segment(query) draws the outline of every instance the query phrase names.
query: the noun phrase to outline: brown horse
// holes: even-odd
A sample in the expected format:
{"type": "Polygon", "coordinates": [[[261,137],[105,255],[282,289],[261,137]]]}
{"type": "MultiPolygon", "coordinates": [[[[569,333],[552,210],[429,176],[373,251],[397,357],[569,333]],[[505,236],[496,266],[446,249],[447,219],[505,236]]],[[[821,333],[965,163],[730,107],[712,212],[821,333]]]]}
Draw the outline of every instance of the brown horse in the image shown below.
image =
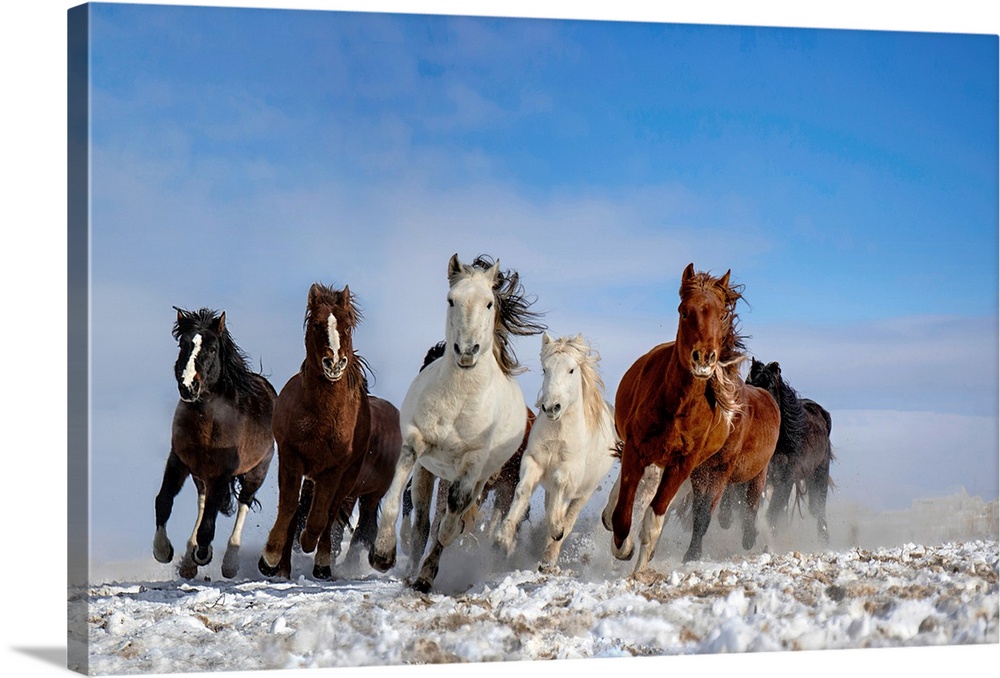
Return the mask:
{"type": "Polygon", "coordinates": [[[199,512],[194,530],[179,568],[181,576],[192,579],[197,573],[197,568],[210,562],[218,512],[231,516],[237,487],[238,513],[222,565],[223,577],[236,577],[239,565],[238,553],[245,519],[265,478],[274,453],[271,424],[275,390],[265,378],[249,369],[246,357],[227,331],[225,314],[205,309],[192,312],[175,307],[177,315],[172,334],[179,344],[179,354],[174,368],[180,399],[174,413],[171,446],[160,490],[155,500],[156,530],[153,546],[154,557],[160,562],[169,563],[175,553],[166,533],[166,524],[172,511],[174,500],[188,476],[192,476],[198,492],[199,512]]]}
{"type": "Polygon", "coordinates": [[[652,555],[663,526],[666,510],[684,481],[690,477],[693,491],[694,529],[685,561],[701,558],[701,543],[712,513],[729,482],[749,482],[756,494],[751,498],[753,522],[744,523],[744,546],[750,549],[756,537],[756,507],[766,479],[767,464],[775,448],[780,421],[778,406],[767,392],[742,383],[737,366],[744,358],[743,338],[738,333],[737,301],[742,298],[742,286],[729,285],[730,272],[717,279],[688,265],[681,276],[678,330],[675,341],[656,346],[627,369],[616,394],[615,423],[623,443],[620,474],[602,516],[605,527],[613,532],[612,552],[618,559],[629,560],[634,552],[631,529],[633,505],[638,485],[647,467],[654,464],[662,469],[661,479],[643,520],[639,555],[634,571],[643,571],[652,555]]]}
{"type": "Polygon", "coordinates": [[[353,331],[361,317],[350,289],[336,290],[317,283],[310,287],[304,324],[306,355],[299,372],[288,380],[275,402],[273,425],[279,464],[277,515],[257,566],[264,576],[290,577],[292,547],[303,480],[308,479],[313,483],[313,497],[299,540],[305,554],[315,551],[313,576],[324,577],[331,571],[331,527],[346,499],[350,496],[368,453],[371,433],[371,406],[367,390],[366,363],[353,349],[353,331]]]}

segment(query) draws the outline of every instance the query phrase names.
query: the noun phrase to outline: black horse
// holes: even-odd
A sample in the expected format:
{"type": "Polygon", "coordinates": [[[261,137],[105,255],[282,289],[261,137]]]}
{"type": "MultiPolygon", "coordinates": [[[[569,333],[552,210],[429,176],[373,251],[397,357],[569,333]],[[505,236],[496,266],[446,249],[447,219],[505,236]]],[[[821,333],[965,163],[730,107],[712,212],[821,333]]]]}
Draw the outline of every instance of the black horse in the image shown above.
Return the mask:
{"type": "Polygon", "coordinates": [[[227,331],[225,313],[204,309],[194,312],[176,308],[177,315],[172,334],[179,344],[179,352],[174,371],[180,398],[173,417],[171,446],[160,490],[155,501],[156,530],[152,552],[158,562],[168,563],[173,559],[174,549],[167,536],[166,524],[171,514],[174,500],[189,475],[193,477],[198,493],[199,509],[195,527],[180,566],[181,577],[192,578],[197,574],[197,568],[210,562],[218,512],[232,516],[235,497],[240,507],[222,566],[222,575],[228,578],[237,575],[239,563],[238,554],[245,519],[265,478],[274,453],[271,421],[276,391],[266,378],[250,370],[247,358],[227,331]]]}
{"type": "Polygon", "coordinates": [[[777,447],[769,465],[767,483],[772,490],[767,512],[768,522],[773,532],[783,528],[787,521],[792,490],[796,490],[795,505],[804,495],[808,500],[810,513],[816,518],[819,537],[826,543],[829,539],[826,511],[828,489],[833,486],[830,474],[830,467],[834,457],[830,440],[832,423],[830,413],[813,400],[801,398],[782,376],[778,362],[765,363],[753,359],[746,382],[767,390],[778,402],[781,413],[781,426],[777,447]]]}

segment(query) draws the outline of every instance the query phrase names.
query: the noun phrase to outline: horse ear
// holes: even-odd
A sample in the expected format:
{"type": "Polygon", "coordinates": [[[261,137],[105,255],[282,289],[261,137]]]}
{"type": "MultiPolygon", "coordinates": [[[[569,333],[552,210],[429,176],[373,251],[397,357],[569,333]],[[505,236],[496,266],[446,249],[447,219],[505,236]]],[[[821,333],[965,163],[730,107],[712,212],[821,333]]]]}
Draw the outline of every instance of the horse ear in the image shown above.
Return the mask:
{"type": "Polygon", "coordinates": [[[682,283],[685,283],[693,278],[695,273],[694,265],[692,261],[684,270],[682,276],[682,283]]]}
{"type": "Polygon", "coordinates": [[[718,284],[722,287],[727,290],[729,289],[729,281],[731,273],[731,269],[729,269],[722,278],[719,279],[718,284]]]}
{"type": "Polygon", "coordinates": [[[225,332],[225,313],[224,311],[220,314],[219,318],[214,321],[212,325],[212,328],[215,333],[220,335],[225,332]]]}
{"type": "Polygon", "coordinates": [[[767,369],[776,376],[780,376],[781,372],[780,366],[778,362],[772,362],[767,365],[767,369]]]}
{"type": "Polygon", "coordinates": [[[173,306],[177,313],[177,322],[180,323],[183,319],[185,314],[183,310],[179,307],[175,306],[173,306]]]}
{"type": "Polygon", "coordinates": [[[448,270],[448,276],[449,280],[451,280],[462,271],[462,265],[458,257],[457,252],[449,259],[448,270]]]}
{"type": "Polygon", "coordinates": [[[345,286],[342,292],[341,299],[342,303],[346,306],[350,302],[351,298],[351,292],[348,285],[345,284],[345,286]]]}
{"type": "Polygon", "coordinates": [[[318,283],[313,283],[310,288],[308,296],[308,305],[313,306],[315,302],[320,291],[320,287],[318,283]]]}
{"type": "Polygon", "coordinates": [[[543,331],[542,338],[542,346],[544,347],[552,342],[552,338],[547,331],[543,331]]]}

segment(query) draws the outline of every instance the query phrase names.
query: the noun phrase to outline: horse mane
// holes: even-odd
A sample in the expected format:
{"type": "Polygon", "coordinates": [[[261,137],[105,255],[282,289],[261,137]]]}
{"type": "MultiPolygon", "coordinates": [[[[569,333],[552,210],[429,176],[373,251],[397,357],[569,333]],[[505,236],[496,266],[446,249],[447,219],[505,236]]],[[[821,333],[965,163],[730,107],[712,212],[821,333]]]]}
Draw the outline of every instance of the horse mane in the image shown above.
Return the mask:
{"type": "MultiPolygon", "coordinates": [[[[494,355],[502,371],[509,377],[526,372],[527,368],[520,365],[512,344],[512,336],[526,336],[537,335],[548,328],[539,321],[543,314],[529,310],[537,299],[528,297],[519,281],[519,273],[508,270],[498,270],[493,286],[493,291],[495,302],[494,343],[493,347],[494,355]]],[[[461,277],[470,275],[476,271],[486,272],[497,263],[489,255],[481,254],[470,265],[462,264],[462,271],[451,278],[451,285],[461,277]]]]}
{"type": "MultiPolygon", "coordinates": [[[[317,282],[312,285],[303,324],[304,331],[313,317],[314,305],[329,305],[341,312],[337,320],[337,328],[346,330],[353,335],[353,331],[364,317],[356,296],[347,286],[342,290],[337,290],[327,285],[317,282]]],[[[374,377],[372,370],[366,359],[355,350],[352,354],[353,360],[348,361],[346,369],[347,384],[352,389],[359,389],[369,395],[369,376],[374,377]]]]}
{"type": "Polygon", "coordinates": [[[583,400],[586,421],[592,429],[598,428],[602,423],[602,417],[605,407],[604,391],[605,387],[603,380],[597,369],[597,365],[600,360],[600,354],[594,349],[580,336],[574,337],[562,337],[554,339],[543,347],[542,358],[543,362],[552,355],[559,353],[568,354],[573,353],[579,358],[578,363],[580,367],[583,392],[583,400]]]}
{"type": "Polygon", "coordinates": [[[423,371],[426,367],[444,355],[446,343],[445,341],[440,341],[429,349],[425,357],[422,365],[419,371],[423,371]]]}
{"type": "Polygon", "coordinates": [[[733,415],[740,413],[743,407],[740,395],[743,382],[739,373],[739,365],[747,359],[746,335],[740,333],[740,321],[736,308],[738,302],[743,299],[744,285],[729,282],[728,274],[722,278],[713,277],[709,272],[702,271],[681,282],[680,293],[682,297],[697,291],[709,292],[719,297],[724,305],[725,313],[723,321],[727,329],[722,341],[721,352],[714,371],[709,380],[710,397],[728,414],[731,422],[733,415]],[[725,285],[720,284],[723,279],[727,280],[725,285]]]}
{"type": "Polygon", "coordinates": [[[203,307],[197,311],[189,311],[175,306],[178,315],[172,330],[172,335],[175,340],[179,340],[181,336],[192,332],[199,333],[212,332],[218,336],[218,351],[221,368],[219,382],[216,388],[225,395],[248,407],[252,403],[236,397],[241,394],[259,394],[265,381],[262,374],[252,370],[248,356],[235,342],[229,332],[228,327],[224,326],[222,332],[218,332],[212,326],[220,321],[224,313],[203,307]]]}

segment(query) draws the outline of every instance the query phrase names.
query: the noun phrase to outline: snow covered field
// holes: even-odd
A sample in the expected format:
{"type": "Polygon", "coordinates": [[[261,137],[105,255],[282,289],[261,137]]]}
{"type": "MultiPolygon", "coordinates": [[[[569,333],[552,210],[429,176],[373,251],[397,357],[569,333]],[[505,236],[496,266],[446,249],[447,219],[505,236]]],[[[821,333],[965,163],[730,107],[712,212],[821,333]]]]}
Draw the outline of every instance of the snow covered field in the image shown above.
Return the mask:
{"type": "Polygon", "coordinates": [[[540,575],[534,566],[542,547],[535,523],[522,526],[522,547],[509,561],[495,555],[484,536],[471,535],[446,552],[434,591],[425,596],[405,584],[405,557],[387,574],[376,574],[365,564],[343,564],[336,582],[313,581],[310,558],[297,554],[293,581],[267,581],[255,571],[260,546],[246,544],[239,578],[223,581],[213,563],[199,579],[187,582],[176,577],[172,567],[153,562],[108,564],[95,569],[89,591],[73,591],[70,596],[89,596],[88,627],[92,673],[111,674],[235,671],[329,667],[393,666],[434,663],[752,653],[780,651],[994,644],[1000,642],[996,508],[962,495],[935,502],[916,503],[909,512],[873,515],[831,503],[831,547],[823,549],[815,537],[813,520],[796,519],[788,533],[775,537],[764,535],[750,554],[738,546],[738,530],[723,531],[714,523],[706,539],[706,560],[687,564],[679,562],[689,535],[676,519],[668,522],[649,573],[631,577],[631,564],[613,560],[595,508],[586,513],[564,549],[561,573],[540,575]],[[895,534],[909,541],[893,543],[895,534]]]}

